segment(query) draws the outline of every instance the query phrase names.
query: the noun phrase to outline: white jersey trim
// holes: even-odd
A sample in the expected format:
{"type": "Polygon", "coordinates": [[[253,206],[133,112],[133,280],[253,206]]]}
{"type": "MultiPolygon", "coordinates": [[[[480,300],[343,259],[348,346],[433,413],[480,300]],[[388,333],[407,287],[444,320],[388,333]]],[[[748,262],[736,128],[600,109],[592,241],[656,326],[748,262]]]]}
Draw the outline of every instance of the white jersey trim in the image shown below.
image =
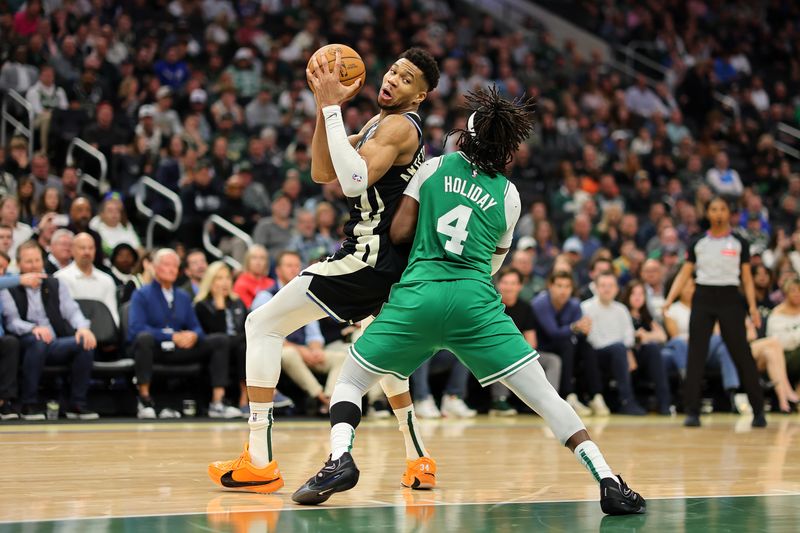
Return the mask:
{"type": "Polygon", "coordinates": [[[348,254],[336,259],[329,259],[311,265],[302,271],[301,275],[307,274],[324,276],[327,277],[345,275],[354,273],[371,266],[359,259],[353,254],[348,254]]]}
{"type": "Polygon", "coordinates": [[[517,189],[514,184],[508,181],[505,193],[505,215],[507,227],[497,244],[497,248],[510,248],[513,238],[513,233],[521,212],[521,200],[517,189]]]}
{"type": "Polygon", "coordinates": [[[440,156],[431,159],[422,164],[420,167],[410,180],[404,192],[404,194],[413,198],[419,203],[420,199],[420,190],[422,186],[433,174],[440,166],[442,162],[442,157],[440,156]]]}

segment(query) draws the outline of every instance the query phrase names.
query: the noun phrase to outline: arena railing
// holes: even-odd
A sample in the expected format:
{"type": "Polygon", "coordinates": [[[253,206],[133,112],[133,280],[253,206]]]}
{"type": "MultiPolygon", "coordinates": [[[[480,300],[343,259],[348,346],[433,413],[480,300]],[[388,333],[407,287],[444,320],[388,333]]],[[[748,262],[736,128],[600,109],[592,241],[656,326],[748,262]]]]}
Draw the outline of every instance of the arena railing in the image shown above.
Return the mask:
{"type": "Polygon", "coordinates": [[[234,258],[226,254],[212,242],[212,230],[216,227],[220,228],[235,238],[242,240],[248,248],[253,245],[252,238],[245,232],[226,219],[218,215],[214,214],[208,217],[204,224],[203,229],[202,241],[205,249],[213,256],[223,261],[227,264],[235,271],[240,270],[242,265],[234,258]]]}
{"type": "Polygon", "coordinates": [[[786,123],[782,122],[779,123],[777,128],[779,133],[789,139],[792,145],[788,144],[776,139],[774,144],[777,149],[790,156],[796,159],[800,159],[800,150],[791,145],[800,146],[800,130],[786,123]]]}
{"type": "Polygon", "coordinates": [[[153,249],[153,240],[155,227],[160,226],[170,232],[174,232],[178,230],[182,219],[183,209],[182,202],[177,194],[149,176],[142,176],[139,182],[135,197],[135,204],[139,212],[149,219],[146,234],[146,245],[147,249],[153,249]],[[152,209],[145,204],[148,192],[148,190],[162,197],[168,201],[173,205],[175,216],[174,220],[170,220],[160,214],[155,213],[152,209]]]}
{"type": "Polygon", "coordinates": [[[84,186],[88,185],[94,188],[101,197],[110,190],[110,186],[107,180],[108,165],[105,155],[96,148],[80,138],[74,138],[71,142],[67,150],[66,161],[67,166],[75,166],[75,151],[77,150],[82,152],[98,162],[99,170],[99,176],[95,177],[87,172],[82,168],[78,168],[80,177],[77,188],[78,193],[83,193],[84,186]]]}
{"type": "Polygon", "coordinates": [[[34,111],[30,103],[21,95],[16,91],[12,89],[7,91],[2,103],[2,109],[0,112],[0,146],[6,148],[6,138],[7,124],[15,128],[15,135],[19,134],[28,139],[28,152],[29,160],[33,158],[34,148],[34,111]],[[24,109],[27,117],[27,125],[19,121],[7,108],[10,100],[24,109]]]}

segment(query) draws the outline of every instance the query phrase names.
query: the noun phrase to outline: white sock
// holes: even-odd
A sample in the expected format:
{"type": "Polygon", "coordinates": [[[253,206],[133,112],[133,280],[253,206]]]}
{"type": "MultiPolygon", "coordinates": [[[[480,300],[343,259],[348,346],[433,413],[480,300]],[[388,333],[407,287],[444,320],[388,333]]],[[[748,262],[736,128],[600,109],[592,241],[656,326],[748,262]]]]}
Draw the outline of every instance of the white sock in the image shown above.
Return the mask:
{"type": "Polygon", "coordinates": [[[579,462],[589,471],[598,483],[603,479],[608,478],[616,479],[598,447],[593,441],[588,440],[581,443],[575,448],[574,453],[579,462]]]}
{"type": "Polygon", "coordinates": [[[271,434],[273,422],[273,402],[264,403],[254,402],[249,402],[251,414],[248,423],[250,429],[249,444],[249,451],[251,463],[258,468],[262,468],[272,461],[272,445],[271,434]]]}
{"type": "Polygon", "coordinates": [[[394,409],[394,413],[397,418],[399,425],[399,429],[403,435],[405,444],[407,459],[412,460],[425,456],[429,457],[428,453],[424,445],[415,414],[413,404],[406,407],[394,409]]]}
{"type": "Polygon", "coordinates": [[[352,425],[345,422],[341,422],[332,426],[330,434],[331,456],[331,460],[337,460],[345,453],[351,451],[355,434],[355,430],[352,425]]]}

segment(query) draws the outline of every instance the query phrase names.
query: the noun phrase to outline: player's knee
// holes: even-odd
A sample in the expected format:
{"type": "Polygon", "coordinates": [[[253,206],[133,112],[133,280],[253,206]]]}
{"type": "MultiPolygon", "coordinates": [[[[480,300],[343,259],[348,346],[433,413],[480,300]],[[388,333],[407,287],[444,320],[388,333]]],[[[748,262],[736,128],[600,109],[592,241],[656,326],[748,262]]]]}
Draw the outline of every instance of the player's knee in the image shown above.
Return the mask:
{"type": "Polygon", "coordinates": [[[390,375],[387,375],[381,378],[380,383],[387,397],[390,398],[409,392],[409,383],[408,379],[400,379],[390,375]]]}

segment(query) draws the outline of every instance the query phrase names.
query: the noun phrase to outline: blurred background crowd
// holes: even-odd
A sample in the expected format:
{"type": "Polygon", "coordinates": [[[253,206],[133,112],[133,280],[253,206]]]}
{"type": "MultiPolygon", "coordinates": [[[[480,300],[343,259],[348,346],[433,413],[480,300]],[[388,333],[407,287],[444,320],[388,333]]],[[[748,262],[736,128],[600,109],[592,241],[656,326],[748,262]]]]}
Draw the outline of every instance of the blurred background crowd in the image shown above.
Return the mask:
{"type": "MultiPolygon", "coordinates": [[[[82,340],[69,357],[49,348],[35,361],[27,356],[31,332],[10,322],[8,304],[3,310],[6,337],[19,337],[19,383],[0,389],[3,412],[36,418],[43,413],[35,392],[47,368],[73,365],[72,383],[100,389],[97,363],[131,356],[137,384],[135,412],[142,418],[178,416],[177,409],[156,407],[148,388],[152,373],[178,374],[181,365],[208,376],[210,415],[233,418],[245,407],[243,318],[260,294],[265,301],[302,268],[337,250],[348,205],[336,181],[321,187],[310,179],[310,147],[317,110],[303,71],[312,51],[327,43],[346,43],[362,54],[368,82],[344,112],[345,128],[355,134],[377,111],[377,89],[387,67],[409,46],[424,46],[438,59],[442,79],[421,110],[428,158],[453,151],[455,142],[446,132],[465,125],[463,93],[494,84],[507,98],[536,98],[536,132],[519,150],[506,172],[520,190],[524,208],[507,270],[497,278],[504,303],[532,344],[551,356],[547,375],[581,414],[671,412],[680,407],[682,321],[661,315],[661,302],[693,236],[704,230],[704,206],[714,194],[730,199],[737,232],[747,241],[765,325],[751,337],[774,339],[759,362],[765,388],[775,391],[773,410],[793,409],[800,372],[800,285],[792,284],[800,271],[800,143],[800,5],[790,1],[726,2],[711,0],[538,2],[604,40],[613,54],[581,53],[572,38],[559,39],[539,20],[523,16],[513,24],[477,9],[471,2],[416,0],[325,2],[306,0],[0,0],[0,86],[8,114],[24,122],[27,114],[11,94],[24,98],[33,112],[31,135],[4,122],[6,143],[0,147],[0,256],[11,283],[38,284],[24,275],[37,270],[17,255],[25,241],[38,242],[45,271],[66,283],[86,319],[96,316],[82,300],[102,301],[112,316],[115,334],[103,339],[91,320],[98,346],[90,350],[82,340]],[[141,311],[148,309],[140,288],[153,282],[184,287],[193,301],[182,324],[150,324],[145,327],[194,331],[193,343],[142,339],[141,311]],[[607,356],[592,334],[591,305],[577,305],[598,295],[598,280],[608,270],[615,274],[603,284],[603,296],[622,301],[636,327],[636,339],[624,345],[622,360],[607,356]],[[107,166],[99,188],[85,182],[104,173],[96,157],[69,148],[77,137],[101,154],[107,166]],[[210,215],[218,215],[250,238],[244,241],[219,227],[203,232],[210,215]],[[153,179],[178,198],[143,190],[142,175],[153,179]],[[88,350],[96,364],[77,379],[79,354],[88,350]],[[213,360],[214,335],[226,338],[226,360],[213,360]],[[180,224],[172,230],[147,225],[157,215],[180,224]],[[86,283],[92,275],[114,284],[100,296],[100,282],[86,283]],[[232,260],[209,267],[219,250],[232,260]],[[177,251],[178,267],[170,254],[153,254],[160,247],[177,251]],[[561,308],[574,310],[573,320],[562,322],[561,308]],[[558,316],[549,317],[542,306],[548,303],[558,316]],[[150,210],[136,207],[137,193],[150,210]]],[[[310,410],[323,412],[351,330],[324,321],[313,331],[303,331],[285,350],[287,406],[312,397],[310,410]]],[[[413,381],[418,416],[475,416],[467,404],[499,414],[515,414],[514,402],[502,388],[483,395],[452,355],[443,351],[413,381]],[[433,401],[430,384],[444,390],[442,402],[433,401]]],[[[710,379],[707,390],[716,408],[748,410],[723,342],[711,349],[722,383],[710,379]]],[[[115,409],[74,392],[61,410],[83,418],[115,409]]],[[[371,413],[381,417],[382,401],[373,395],[371,413]]]]}

